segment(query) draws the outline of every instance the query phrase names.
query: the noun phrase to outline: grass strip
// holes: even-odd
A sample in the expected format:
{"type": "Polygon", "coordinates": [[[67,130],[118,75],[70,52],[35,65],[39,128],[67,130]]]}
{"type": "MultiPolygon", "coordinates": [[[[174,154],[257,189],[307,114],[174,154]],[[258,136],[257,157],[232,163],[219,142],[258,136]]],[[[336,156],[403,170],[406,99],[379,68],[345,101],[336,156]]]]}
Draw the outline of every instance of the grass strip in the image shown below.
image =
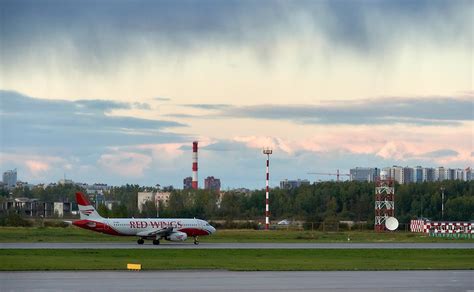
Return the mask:
{"type": "Polygon", "coordinates": [[[290,271],[385,270],[425,270],[474,269],[474,249],[454,249],[450,250],[436,249],[370,250],[364,249],[344,250],[322,249],[315,250],[309,249],[296,250],[278,249],[261,250],[257,249],[242,250],[238,249],[220,250],[157,250],[144,250],[126,249],[104,250],[79,249],[73,250],[43,250],[39,249],[17,250],[0,250],[0,270],[7,271],[54,270],[125,270],[127,263],[141,263],[144,270],[178,270],[201,269],[218,269],[240,271],[290,271]]]}
{"type": "MultiPolygon", "coordinates": [[[[378,233],[371,231],[356,231],[334,232],[282,230],[256,231],[258,230],[218,230],[217,233],[210,236],[199,238],[203,242],[232,242],[237,243],[242,242],[263,242],[270,243],[274,242],[287,243],[312,243],[358,242],[362,243],[375,242],[405,242],[409,243],[444,242],[474,242],[472,239],[460,239],[440,238],[430,237],[426,234],[403,232],[378,233]]],[[[0,242],[105,242],[135,242],[135,237],[128,237],[112,236],[98,233],[74,227],[62,228],[56,228],[52,227],[44,228],[2,227],[0,230],[0,242]]]]}

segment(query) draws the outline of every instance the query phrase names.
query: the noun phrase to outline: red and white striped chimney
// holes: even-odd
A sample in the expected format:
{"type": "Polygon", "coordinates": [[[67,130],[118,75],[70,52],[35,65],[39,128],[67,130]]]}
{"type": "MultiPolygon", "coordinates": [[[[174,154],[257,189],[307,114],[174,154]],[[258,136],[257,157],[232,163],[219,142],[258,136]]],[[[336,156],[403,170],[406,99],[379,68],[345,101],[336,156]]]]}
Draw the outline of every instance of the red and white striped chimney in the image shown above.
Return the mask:
{"type": "Polygon", "coordinates": [[[192,177],[192,188],[194,189],[198,189],[198,141],[194,141],[193,143],[192,166],[192,172],[193,170],[192,177]]]}

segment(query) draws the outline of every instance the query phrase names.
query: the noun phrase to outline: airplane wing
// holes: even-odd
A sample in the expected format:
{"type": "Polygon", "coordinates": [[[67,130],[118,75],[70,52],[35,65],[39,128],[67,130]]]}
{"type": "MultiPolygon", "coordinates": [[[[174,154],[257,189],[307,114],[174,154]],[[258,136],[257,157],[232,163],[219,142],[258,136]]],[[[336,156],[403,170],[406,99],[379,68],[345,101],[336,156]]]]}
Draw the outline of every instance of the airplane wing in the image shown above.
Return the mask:
{"type": "Polygon", "coordinates": [[[160,236],[165,237],[170,235],[173,231],[173,227],[168,227],[166,228],[165,228],[157,230],[148,230],[140,232],[136,234],[138,236],[145,237],[160,236]]]}

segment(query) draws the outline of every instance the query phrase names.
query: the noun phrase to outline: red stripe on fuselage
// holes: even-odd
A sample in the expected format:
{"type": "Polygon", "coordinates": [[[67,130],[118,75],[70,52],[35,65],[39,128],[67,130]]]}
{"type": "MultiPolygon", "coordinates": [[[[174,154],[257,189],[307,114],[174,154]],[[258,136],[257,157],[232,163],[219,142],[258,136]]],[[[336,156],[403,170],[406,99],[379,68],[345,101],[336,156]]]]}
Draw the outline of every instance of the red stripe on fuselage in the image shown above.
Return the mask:
{"type": "Polygon", "coordinates": [[[202,236],[209,235],[209,232],[205,230],[201,229],[193,228],[181,228],[183,229],[179,229],[178,231],[186,233],[189,236],[202,236]]]}
{"type": "Polygon", "coordinates": [[[100,222],[89,220],[78,220],[71,223],[74,225],[78,227],[94,231],[111,235],[121,236],[125,236],[127,234],[124,234],[120,233],[111,227],[107,224],[100,222]]]}

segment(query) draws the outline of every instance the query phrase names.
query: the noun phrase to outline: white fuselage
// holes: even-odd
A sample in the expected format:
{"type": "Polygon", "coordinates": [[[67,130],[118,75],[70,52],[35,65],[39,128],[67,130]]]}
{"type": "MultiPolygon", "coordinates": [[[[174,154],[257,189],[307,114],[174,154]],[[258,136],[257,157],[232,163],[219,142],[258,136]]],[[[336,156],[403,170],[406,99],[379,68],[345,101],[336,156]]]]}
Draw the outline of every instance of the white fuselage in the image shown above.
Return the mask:
{"type": "Polygon", "coordinates": [[[200,219],[165,218],[162,219],[158,218],[93,218],[89,219],[83,219],[73,222],[73,224],[79,227],[87,229],[112,235],[150,237],[154,232],[171,228],[172,232],[181,232],[186,233],[187,236],[192,237],[209,235],[217,231],[207,222],[200,219]]]}

